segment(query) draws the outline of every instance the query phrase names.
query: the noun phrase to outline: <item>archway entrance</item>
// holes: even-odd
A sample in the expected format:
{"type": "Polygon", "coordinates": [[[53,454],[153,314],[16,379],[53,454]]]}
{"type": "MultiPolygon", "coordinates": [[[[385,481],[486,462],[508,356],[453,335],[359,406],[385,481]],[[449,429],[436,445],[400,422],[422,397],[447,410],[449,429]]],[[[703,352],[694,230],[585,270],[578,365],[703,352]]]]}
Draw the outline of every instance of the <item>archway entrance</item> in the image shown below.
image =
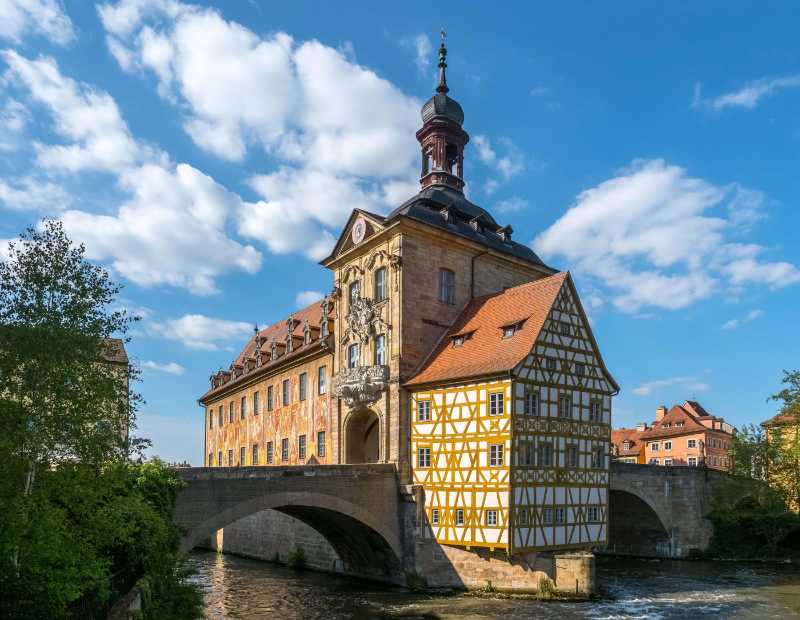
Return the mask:
{"type": "Polygon", "coordinates": [[[375,412],[368,409],[364,409],[352,413],[348,419],[345,431],[345,445],[346,451],[345,458],[347,464],[368,463],[378,462],[380,458],[380,421],[378,416],[375,412]]]}
{"type": "Polygon", "coordinates": [[[609,499],[609,541],[606,550],[616,554],[649,557],[671,557],[671,542],[669,533],[656,512],[643,499],[632,493],[611,489],[609,499]]]}

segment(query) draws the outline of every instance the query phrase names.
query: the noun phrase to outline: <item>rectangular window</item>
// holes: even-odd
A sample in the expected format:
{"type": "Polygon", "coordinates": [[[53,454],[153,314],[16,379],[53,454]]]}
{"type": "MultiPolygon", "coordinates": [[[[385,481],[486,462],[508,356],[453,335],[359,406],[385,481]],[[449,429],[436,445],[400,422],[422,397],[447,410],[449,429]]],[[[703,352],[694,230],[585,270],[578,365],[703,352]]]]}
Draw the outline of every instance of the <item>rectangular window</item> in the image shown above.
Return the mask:
{"type": "Polygon", "coordinates": [[[553,524],[553,508],[544,508],[542,511],[542,524],[553,524]]]}
{"type": "Polygon", "coordinates": [[[285,406],[289,405],[290,401],[290,383],[289,379],[284,379],[282,383],[282,405],[285,406]]]}
{"type": "Polygon", "coordinates": [[[547,357],[546,360],[546,369],[549,371],[555,371],[556,369],[557,364],[556,363],[556,359],[552,357],[547,357]]]}
{"type": "Polygon", "coordinates": [[[530,442],[520,442],[519,447],[519,456],[520,464],[524,466],[530,466],[534,464],[533,459],[533,444],[530,442]]]}
{"type": "Polygon", "coordinates": [[[385,335],[378,335],[375,340],[375,365],[381,366],[386,365],[385,335]]]}
{"type": "Polygon", "coordinates": [[[224,417],[223,408],[221,405],[218,410],[218,425],[220,428],[223,427],[224,417]]]}
{"type": "Polygon", "coordinates": [[[306,435],[300,435],[298,438],[298,457],[300,461],[304,461],[306,457],[306,435]]]}
{"type": "Polygon", "coordinates": [[[595,523],[600,522],[600,511],[598,506],[589,506],[587,510],[587,521],[591,523],[595,523]]]}
{"type": "Polygon", "coordinates": [[[299,375],[299,400],[302,401],[306,400],[307,388],[307,373],[304,372],[299,375]]]}
{"type": "Polygon", "coordinates": [[[221,450],[219,451],[218,452],[218,460],[217,462],[218,466],[223,466],[223,454],[221,450]]]}
{"type": "Polygon", "coordinates": [[[590,421],[595,422],[602,422],[602,402],[597,399],[590,401],[589,416],[590,421]]]}
{"type": "Polygon", "coordinates": [[[213,427],[213,411],[209,409],[208,420],[209,418],[209,428],[212,429],[213,427]]]}
{"type": "Polygon", "coordinates": [[[649,460],[649,464],[654,465],[658,465],[659,463],[659,459],[657,458],[652,458],[649,460]]]}
{"type": "Polygon", "coordinates": [[[531,416],[538,416],[540,412],[539,409],[539,396],[537,392],[527,392],[525,396],[525,414],[531,416]]]}
{"type": "Polygon", "coordinates": [[[578,467],[578,449],[577,445],[571,444],[573,445],[567,445],[565,455],[566,467],[574,468],[578,467]]]}
{"type": "Polygon", "coordinates": [[[234,401],[230,401],[229,404],[229,422],[233,424],[235,417],[234,411],[235,407],[234,401]]]}
{"type": "Polygon", "coordinates": [[[233,466],[233,460],[234,458],[233,449],[228,449],[228,456],[227,454],[228,460],[228,467],[233,466]]]}
{"type": "Polygon", "coordinates": [[[689,448],[693,449],[697,447],[697,440],[695,439],[691,439],[687,440],[687,448],[689,448]]]}
{"type": "Polygon", "coordinates": [[[281,441],[281,460],[286,463],[289,459],[289,442],[288,438],[283,438],[281,441]]]}
{"type": "Polygon", "coordinates": [[[539,467],[553,467],[553,444],[549,442],[542,442],[539,444],[539,448],[538,463],[539,467]]]}
{"type": "Polygon", "coordinates": [[[347,350],[348,353],[347,358],[348,368],[352,369],[358,367],[359,357],[359,343],[354,343],[349,346],[347,350]]]}
{"type": "Polygon", "coordinates": [[[360,281],[355,281],[349,285],[348,294],[349,303],[351,308],[354,303],[360,296],[360,281]]]}
{"type": "Polygon", "coordinates": [[[696,466],[697,464],[697,458],[695,457],[688,457],[688,465],[691,466],[696,466]]]}
{"type": "Polygon", "coordinates": [[[560,395],[558,402],[558,417],[565,418],[572,418],[572,403],[570,395],[560,395]]]}
{"type": "Polygon", "coordinates": [[[581,363],[576,363],[575,366],[575,374],[581,376],[585,375],[585,364],[581,363]]]}
{"type": "Polygon", "coordinates": [[[672,448],[672,442],[670,441],[665,441],[663,446],[665,451],[670,451],[672,448]]]}
{"type": "Polygon", "coordinates": [[[435,508],[431,510],[431,524],[436,525],[440,524],[439,523],[439,508],[435,508]]]}
{"type": "Polygon", "coordinates": [[[431,461],[431,447],[419,447],[418,450],[418,457],[417,466],[420,468],[426,468],[430,467],[431,461]]]}
{"type": "Polygon", "coordinates": [[[650,444],[650,450],[654,452],[660,451],[659,450],[659,444],[658,442],[654,442],[650,444]]]}
{"type": "Polygon", "coordinates": [[[497,520],[498,514],[497,510],[486,510],[486,526],[497,526],[497,520]]]}
{"type": "Polygon", "coordinates": [[[240,419],[245,419],[246,413],[246,404],[247,400],[245,395],[241,398],[240,405],[240,419]]]}
{"type": "Polygon", "coordinates": [[[431,402],[428,400],[421,400],[417,402],[417,417],[418,421],[426,422],[431,420],[431,402]]]}
{"type": "Polygon", "coordinates": [[[268,386],[267,391],[267,411],[272,411],[274,407],[273,392],[273,386],[268,386]]]}
{"type": "Polygon", "coordinates": [[[326,366],[320,366],[318,369],[318,394],[322,395],[326,394],[326,366]]]}
{"type": "Polygon", "coordinates": [[[260,411],[260,393],[261,392],[257,391],[253,393],[253,415],[259,415],[260,411]]]}
{"type": "Polygon", "coordinates": [[[568,336],[569,336],[571,331],[570,324],[562,321],[560,324],[560,327],[561,335],[568,336]]]}
{"type": "Polygon", "coordinates": [[[605,463],[605,450],[601,447],[597,447],[592,449],[591,456],[591,467],[595,469],[600,469],[604,467],[605,463]]]}
{"type": "Polygon", "coordinates": [[[444,303],[449,304],[455,304],[455,275],[453,271],[446,269],[440,269],[439,276],[439,300],[444,303]]]}
{"type": "Polygon", "coordinates": [[[208,456],[207,462],[207,466],[212,466],[213,464],[213,453],[209,453],[208,456]]]}
{"type": "Polygon", "coordinates": [[[665,458],[664,461],[664,465],[667,466],[672,466],[673,464],[673,459],[671,458],[665,458]]]}
{"type": "Polygon", "coordinates": [[[498,416],[503,415],[504,411],[504,392],[492,392],[489,396],[489,416],[498,416]]]}
{"type": "Polygon", "coordinates": [[[252,449],[252,465],[256,465],[259,464],[259,449],[258,444],[253,444],[252,449]]]}
{"type": "Polygon", "coordinates": [[[325,431],[318,431],[317,434],[317,456],[324,457],[326,453],[326,448],[325,431]]]}
{"type": "Polygon", "coordinates": [[[515,332],[515,327],[517,326],[512,325],[511,326],[507,326],[503,328],[503,338],[507,339],[513,337],[513,336],[515,332]]]}
{"type": "Polygon", "coordinates": [[[565,524],[565,508],[561,507],[562,508],[555,508],[554,512],[555,522],[557,524],[565,524]]]}
{"type": "Polygon", "coordinates": [[[386,297],[386,268],[379,268],[374,275],[374,298],[376,302],[383,301],[386,297]]]}
{"type": "Polygon", "coordinates": [[[464,524],[464,510],[462,509],[457,509],[456,512],[456,525],[461,526],[465,525],[464,524]]]}
{"type": "Polygon", "coordinates": [[[239,460],[239,465],[242,466],[246,465],[246,448],[243,446],[240,447],[239,460]]]}
{"type": "Polygon", "coordinates": [[[273,441],[269,441],[266,445],[266,460],[267,464],[272,464],[274,459],[273,441]]]}
{"type": "Polygon", "coordinates": [[[518,510],[518,524],[523,526],[528,524],[528,510],[525,508],[523,508],[518,510]]]}
{"type": "Polygon", "coordinates": [[[489,467],[498,467],[503,466],[504,456],[504,448],[503,444],[493,444],[489,446],[489,467]]]}

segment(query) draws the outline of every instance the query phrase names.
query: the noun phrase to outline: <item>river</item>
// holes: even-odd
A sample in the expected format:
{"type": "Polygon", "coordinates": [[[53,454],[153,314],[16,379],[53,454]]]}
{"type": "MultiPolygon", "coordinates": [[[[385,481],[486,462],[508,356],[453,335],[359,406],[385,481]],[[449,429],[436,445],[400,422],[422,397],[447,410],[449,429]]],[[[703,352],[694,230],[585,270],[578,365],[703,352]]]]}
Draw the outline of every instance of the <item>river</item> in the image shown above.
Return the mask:
{"type": "Polygon", "coordinates": [[[556,618],[560,620],[648,618],[693,620],[697,618],[800,618],[800,567],[796,565],[662,561],[598,558],[598,575],[603,600],[581,603],[542,602],[524,599],[478,598],[467,595],[437,596],[417,594],[345,577],[309,571],[298,571],[278,565],[210,552],[198,552],[191,556],[197,570],[196,578],[205,590],[206,618],[363,620],[404,618],[484,620],[498,618],[511,619],[556,618]]]}

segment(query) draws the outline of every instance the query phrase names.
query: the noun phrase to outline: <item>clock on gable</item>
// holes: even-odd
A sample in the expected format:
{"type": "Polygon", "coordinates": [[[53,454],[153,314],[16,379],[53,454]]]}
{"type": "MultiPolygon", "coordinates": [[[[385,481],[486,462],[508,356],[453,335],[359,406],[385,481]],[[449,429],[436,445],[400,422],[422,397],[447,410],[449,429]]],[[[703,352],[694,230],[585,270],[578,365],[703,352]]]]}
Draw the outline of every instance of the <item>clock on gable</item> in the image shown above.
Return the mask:
{"type": "Polygon", "coordinates": [[[354,224],[351,231],[351,237],[354,244],[358,244],[364,239],[366,231],[366,221],[362,218],[358,218],[354,224]]]}

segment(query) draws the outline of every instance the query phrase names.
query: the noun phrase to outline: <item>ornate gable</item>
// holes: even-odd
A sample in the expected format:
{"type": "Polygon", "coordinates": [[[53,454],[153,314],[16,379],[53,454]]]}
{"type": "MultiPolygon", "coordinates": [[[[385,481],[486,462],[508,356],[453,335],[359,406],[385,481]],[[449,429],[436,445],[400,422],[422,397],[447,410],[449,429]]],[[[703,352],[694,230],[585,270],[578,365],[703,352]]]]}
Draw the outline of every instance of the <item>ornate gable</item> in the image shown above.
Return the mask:
{"type": "Polygon", "coordinates": [[[320,262],[324,264],[342,254],[359,245],[382,230],[384,226],[382,217],[359,209],[354,209],[332,251],[329,257],[320,262]]]}

